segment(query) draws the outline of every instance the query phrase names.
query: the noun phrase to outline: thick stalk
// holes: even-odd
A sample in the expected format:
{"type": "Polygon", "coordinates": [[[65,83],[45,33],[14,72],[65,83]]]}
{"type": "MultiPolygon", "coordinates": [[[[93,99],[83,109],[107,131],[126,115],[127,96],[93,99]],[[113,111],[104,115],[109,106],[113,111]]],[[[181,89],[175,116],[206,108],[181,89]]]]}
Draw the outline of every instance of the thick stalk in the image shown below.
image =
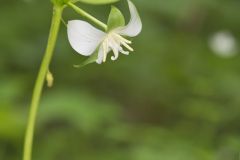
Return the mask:
{"type": "Polygon", "coordinates": [[[53,9],[53,15],[52,20],[49,37],[47,46],[43,60],[41,64],[39,72],[36,80],[35,85],[33,92],[32,99],[30,107],[29,117],[26,131],[25,136],[24,149],[23,156],[23,160],[31,160],[32,154],[33,138],[36,119],[39,103],[41,97],[44,84],[47,72],[48,72],[49,67],[52,57],[56,42],[60,26],[61,19],[62,13],[63,8],[55,5],[53,9]]]}

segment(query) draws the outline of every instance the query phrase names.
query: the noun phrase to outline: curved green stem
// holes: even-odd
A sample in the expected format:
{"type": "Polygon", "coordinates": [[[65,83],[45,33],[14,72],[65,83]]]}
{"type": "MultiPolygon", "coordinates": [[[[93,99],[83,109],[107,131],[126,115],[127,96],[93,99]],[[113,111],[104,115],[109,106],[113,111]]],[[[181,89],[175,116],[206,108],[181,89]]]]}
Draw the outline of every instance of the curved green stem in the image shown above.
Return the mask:
{"type": "Polygon", "coordinates": [[[74,3],[68,2],[67,5],[77,12],[77,13],[90,20],[101,27],[103,29],[106,31],[107,29],[107,25],[97,19],[85,11],[73,4],[74,3]]]}
{"type": "Polygon", "coordinates": [[[61,19],[63,8],[63,7],[55,5],[53,9],[53,14],[50,32],[49,36],[48,43],[44,57],[42,62],[40,68],[36,81],[33,93],[30,109],[29,117],[25,136],[24,149],[23,156],[23,160],[31,160],[32,154],[32,148],[34,131],[36,119],[36,117],[38,109],[40,97],[41,97],[44,84],[47,72],[48,72],[50,62],[51,62],[52,57],[56,42],[60,26],[61,19]]]}

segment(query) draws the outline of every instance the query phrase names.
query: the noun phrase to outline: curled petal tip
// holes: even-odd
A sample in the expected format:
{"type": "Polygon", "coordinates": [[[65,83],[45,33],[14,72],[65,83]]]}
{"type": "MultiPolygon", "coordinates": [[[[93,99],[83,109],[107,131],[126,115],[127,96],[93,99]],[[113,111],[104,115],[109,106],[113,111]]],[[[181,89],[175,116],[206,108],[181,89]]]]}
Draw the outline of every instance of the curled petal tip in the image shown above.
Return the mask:
{"type": "Polygon", "coordinates": [[[130,13],[131,18],[130,19],[129,23],[124,27],[120,27],[118,32],[122,35],[126,36],[133,37],[137,36],[142,30],[142,24],[141,19],[135,6],[130,0],[128,0],[128,2],[130,13]]]}

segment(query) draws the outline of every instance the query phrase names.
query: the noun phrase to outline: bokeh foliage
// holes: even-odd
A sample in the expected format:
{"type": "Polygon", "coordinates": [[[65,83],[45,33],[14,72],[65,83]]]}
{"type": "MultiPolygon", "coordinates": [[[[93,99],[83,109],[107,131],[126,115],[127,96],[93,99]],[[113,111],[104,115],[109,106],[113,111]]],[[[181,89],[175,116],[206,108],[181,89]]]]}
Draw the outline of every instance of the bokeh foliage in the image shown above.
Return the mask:
{"type": "MultiPolygon", "coordinates": [[[[102,65],[93,64],[81,69],[74,69],[72,65],[81,63],[84,59],[72,50],[67,40],[66,28],[62,25],[57,47],[51,69],[55,77],[54,87],[50,89],[45,88],[38,118],[34,149],[34,159],[39,160],[47,159],[56,160],[198,160],[234,160],[239,155],[240,149],[240,62],[239,54],[232,58],[225,59],[212,53],[208,46],[209,37],[214,33],[223,30],[230,30],[240,43],[240,27],[239,12],[240,0],[168,0],[139,0],[135,2],[140,12],[144,26],[142,34],[134,40],[135,52],[128,56],[120,56],[119,60],[115,62],[110,61],[102,65]]],[[[0,160],[19,160],[22,155],[22,145],[28,110],[33,85],[46,43],[51,16],[51,5],[50,1],[25,0],[17,1],[0,1],[0,69],[1,73],[0,80],[0,160]]],[[[79,3],[82,7],[106,22],[111,6],[99,6],[95,7],[79,3]]],[[[64,14],[64,20],[81,18],[68,8],[64,14]]],[[[117,5],[122,9],[127,17],[128,13],[125,1],[117,5]]]]}

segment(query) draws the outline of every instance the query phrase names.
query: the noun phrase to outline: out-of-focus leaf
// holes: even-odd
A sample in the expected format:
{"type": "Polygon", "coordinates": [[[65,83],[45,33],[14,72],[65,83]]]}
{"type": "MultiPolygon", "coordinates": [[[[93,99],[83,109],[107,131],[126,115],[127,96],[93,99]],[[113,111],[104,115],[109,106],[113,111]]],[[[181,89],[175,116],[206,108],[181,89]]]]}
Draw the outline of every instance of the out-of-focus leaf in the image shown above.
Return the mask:
{"type": "Polygon", "coordinates": [[[86,131],[95,131],[105,125],[111,124],[116,122],[120,113],[120,108],[116,103],[99,98],[92,95],[83,91],[85,90],[80,91],[74,90],[75,91],[61,90],[61,92],[57,91],[51,93],[47,95],[43,100],[41,112],[41,116],[42,122],[50,121],[56,119],[64,119],[68,121],[72,124],[77,126],[80,129],[86,131]],[[61,101],[58,100],[61,99],[61,101]]]}

